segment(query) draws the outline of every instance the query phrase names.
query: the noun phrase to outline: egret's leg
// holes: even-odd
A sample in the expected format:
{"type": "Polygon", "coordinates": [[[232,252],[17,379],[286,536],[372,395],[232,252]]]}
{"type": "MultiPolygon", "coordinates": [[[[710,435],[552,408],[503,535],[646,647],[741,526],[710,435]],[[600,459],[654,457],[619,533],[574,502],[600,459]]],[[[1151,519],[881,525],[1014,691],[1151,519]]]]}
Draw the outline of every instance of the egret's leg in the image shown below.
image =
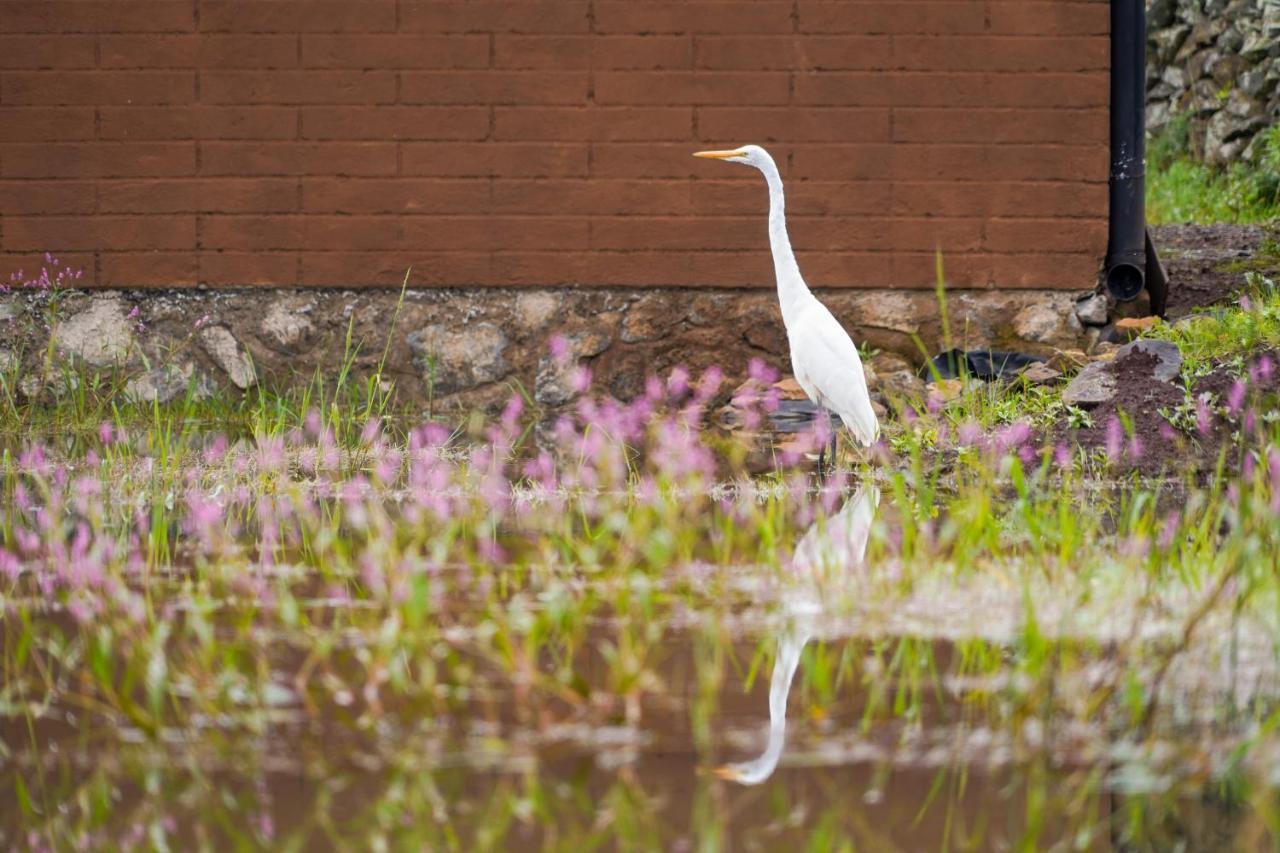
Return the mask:
{"type": "Polygon", "coordinates": [[[839,429],[832,429],[831,446],[831,456],[833,472],[837,470],[839,466],[838,461],[838,445],[839,429]]]}

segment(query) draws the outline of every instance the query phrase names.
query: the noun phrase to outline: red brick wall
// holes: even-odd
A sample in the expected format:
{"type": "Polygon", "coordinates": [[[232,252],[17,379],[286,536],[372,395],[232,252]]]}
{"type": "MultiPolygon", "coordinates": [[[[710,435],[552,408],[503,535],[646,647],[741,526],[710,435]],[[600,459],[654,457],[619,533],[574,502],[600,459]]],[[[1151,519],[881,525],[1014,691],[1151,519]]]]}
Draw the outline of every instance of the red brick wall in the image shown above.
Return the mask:
{"type": "Polygon", "coordinates": [[[410,264],[418,285],[770,285],[763,183],[750,169],[690,158],[692,150],[754,142],[771,148],[787,182],[792,239],[812,285],[932,287],[934,249],[941,247],[953,286],[1080,287],[1091,285],[1105,245],[1107,154],[1107,3],[1094,0],[190,0],[0,0],[0,273],[48,249],[81,266],[97,285],[394,285],[410,264]]]}

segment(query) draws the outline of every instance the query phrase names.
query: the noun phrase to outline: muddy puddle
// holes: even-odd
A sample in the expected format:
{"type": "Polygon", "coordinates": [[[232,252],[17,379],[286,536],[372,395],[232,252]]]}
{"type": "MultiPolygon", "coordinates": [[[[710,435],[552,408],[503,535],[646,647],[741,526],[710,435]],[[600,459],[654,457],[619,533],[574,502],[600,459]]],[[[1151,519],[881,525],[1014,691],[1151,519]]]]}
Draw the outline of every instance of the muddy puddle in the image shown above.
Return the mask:
{"type": "MultiPolygon", "coordinates": [[[[154,574],[146,585],[166,614],[157,654],[135,680],[125,662],[95,656],[92,629],[80,637],[65,609],[32,591],[10,603],[58,647],[5,688],[0,729],[0,839],[9,849],[651,849],[680,850],[1223,849],[1264,843],[1278,757],[1269,736],[1280,692],[1273,623],[1215,603],[1215,588],[1158,592],[1119,572],[1068,587],[994,565],[940,572],[901,585],[901,570],[867,547],[882,511],[880,490],[866,485],[811,525],[771,565],[679,566],[639,577],[562,564],[555,568],[435,567],[431,597],[418,616],[351,599],[303,567],[272,566],[267,587],[297,591],[297,599],[203,595],[185,566],[154,574]],[[93,681],[121,685],[109,710],[93,681]],[[162,666],[184,670],[158,693],[162,666]]],[[[29,659],[10,632],[4,660],[29,659]]]]}

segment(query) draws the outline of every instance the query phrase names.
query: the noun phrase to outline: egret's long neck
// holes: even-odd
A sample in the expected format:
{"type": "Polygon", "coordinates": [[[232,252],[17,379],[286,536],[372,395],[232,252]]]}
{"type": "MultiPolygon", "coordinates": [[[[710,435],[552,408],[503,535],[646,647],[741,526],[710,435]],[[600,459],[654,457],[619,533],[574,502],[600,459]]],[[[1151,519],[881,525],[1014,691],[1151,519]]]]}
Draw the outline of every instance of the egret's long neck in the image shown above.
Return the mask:
{"type": "Polygon", "coordinates": [[[785,319],[798,309],[805,298],[811,295],[800,274],[787,232],[785,212],[785,200],[781,177],[774,162],[770,161],[760,168],[768,186],[770,203],[769,216],[769,236],[781,308],[785,319]]]}

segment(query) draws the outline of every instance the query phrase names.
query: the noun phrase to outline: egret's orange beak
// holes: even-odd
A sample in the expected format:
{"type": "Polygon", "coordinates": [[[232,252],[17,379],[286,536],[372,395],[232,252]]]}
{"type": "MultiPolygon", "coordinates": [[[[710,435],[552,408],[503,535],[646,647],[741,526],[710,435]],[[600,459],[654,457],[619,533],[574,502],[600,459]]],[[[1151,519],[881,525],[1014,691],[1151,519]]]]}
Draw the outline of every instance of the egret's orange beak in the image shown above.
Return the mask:
{"type": "Polygon", "coordinates": [[[731,781],[737,781],[739,777],[738,771],[732,766],[726,765],[718,767],[713,770],[714,775],[721,779],[731,781]]]}
{"type": "Polygon", "coordinates": [[[732,150],[712,150],[695,152],[693,156],[702,158],[723,159],[741,155],[745,152],[741,148],[732,150]]]}

